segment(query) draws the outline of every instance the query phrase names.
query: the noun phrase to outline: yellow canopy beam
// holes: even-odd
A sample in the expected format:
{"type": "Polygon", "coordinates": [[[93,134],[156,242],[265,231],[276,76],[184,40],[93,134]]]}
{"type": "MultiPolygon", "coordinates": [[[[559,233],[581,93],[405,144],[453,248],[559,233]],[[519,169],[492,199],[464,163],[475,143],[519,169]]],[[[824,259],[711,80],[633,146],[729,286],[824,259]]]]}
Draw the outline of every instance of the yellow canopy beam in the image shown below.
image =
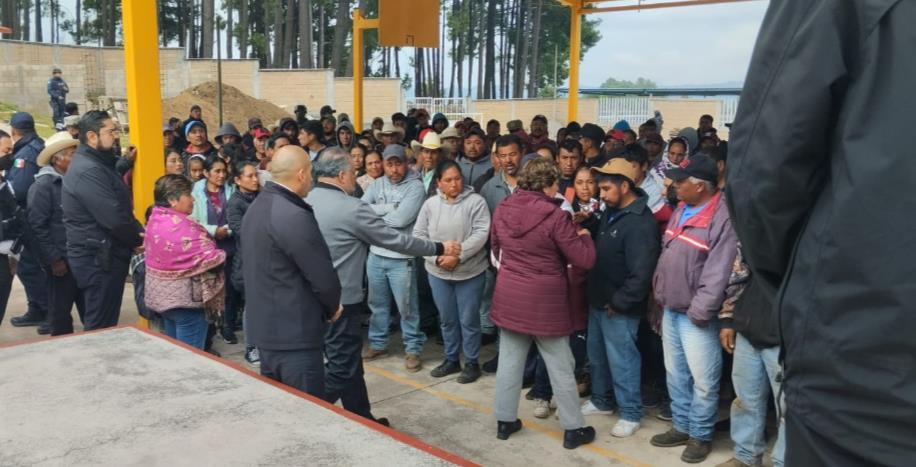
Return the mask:
{"type": "Polygon", "coordinates": [[[354,106],[352,123],[358,135],[362,130],[363,120],[363,95],[364,61],[363,57],[364,51],[364,39],[363,34],[365,30],[372,29],[378,29],[380,20],[363,18],[361,11],[357,8],[353,14],[353,34],[352,43],[353,79],[354,92],[353,99],[354,106]]]}

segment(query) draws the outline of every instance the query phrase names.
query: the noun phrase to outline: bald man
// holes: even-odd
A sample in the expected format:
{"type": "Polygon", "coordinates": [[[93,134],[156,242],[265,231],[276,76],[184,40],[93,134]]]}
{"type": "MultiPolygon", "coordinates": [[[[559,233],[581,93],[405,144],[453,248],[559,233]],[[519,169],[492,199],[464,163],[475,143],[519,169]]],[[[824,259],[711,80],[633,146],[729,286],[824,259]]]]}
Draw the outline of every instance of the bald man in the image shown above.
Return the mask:
{"type": "Polygon", "coordinates": [[[325,379],[323,358],[324,336],[327,325],[337,320],[341,313],[341,286],[328,249],[311,208],[303,199],[311,188],[311,165],[308,153],[298,146],[285,146],[275,153],[270,169],[273,180],[266,183],[260,194],[248,210],[242,222],[241,240],[248,316],[246,322],[249,343],[260,350],[261,374],[319,398],[325,398],[325,379]]]}

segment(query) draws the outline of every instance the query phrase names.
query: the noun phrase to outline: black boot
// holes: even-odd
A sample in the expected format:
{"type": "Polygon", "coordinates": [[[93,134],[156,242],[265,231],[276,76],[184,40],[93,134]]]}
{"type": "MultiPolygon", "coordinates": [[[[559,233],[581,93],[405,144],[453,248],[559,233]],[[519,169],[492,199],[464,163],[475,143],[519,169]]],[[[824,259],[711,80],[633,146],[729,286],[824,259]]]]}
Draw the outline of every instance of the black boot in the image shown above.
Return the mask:
{"type": "Polygon", "coordinates": [[[15,327],[21,327],[38,326],[45,321],[46,317],[34,312],[30,310],[21,316],[11,318],[10,323],[15,327]]]}
{"type": "Polygon", "coordinates": [[[595,430],[592,426],[587,426],[582,428],[570,430],[565,430],[563,447],[567,449],[574,449],[582,445],[592,443],[595,438],[595,430]]]}
{"type": "Polygon", "coordinates": [[[516,419],[516,421],[512,422],[506,422],[498,421],[498,429],[497,438],[501,440],[507,440],[510,436],[512,434],[521,430],[522,426],[522,423],[520,419],[516,419]]]}
{"type": "Polygon", "coordinates": [[[432,377],[439,378],[447,376],[453,374],[458,373],[462,371],[459,362],[446,359],[442,364],[433,369],[430,373],[432,377]]]}
{"type": "Polygon", "coordinates": [[[483,371],[490,373],[496,373],[498,366],[498,353],[494,358],[484,363],[482,366],[483,371]]]}
{"type": "Polygon", "coordinates": [[[40,335],[46,335],[51,334],[51,330],[50,326],[48,322],[42,322],[38,327],[36,332],[40,335]]]}
{"type": "Polygon", "coordinates": [[[481,371],[479,366],[476,362],[474,363],[466,363],[465,367],[460,376],[456,379],[459,384],[466,384],[474,382],[481,376],[481,371]]]}

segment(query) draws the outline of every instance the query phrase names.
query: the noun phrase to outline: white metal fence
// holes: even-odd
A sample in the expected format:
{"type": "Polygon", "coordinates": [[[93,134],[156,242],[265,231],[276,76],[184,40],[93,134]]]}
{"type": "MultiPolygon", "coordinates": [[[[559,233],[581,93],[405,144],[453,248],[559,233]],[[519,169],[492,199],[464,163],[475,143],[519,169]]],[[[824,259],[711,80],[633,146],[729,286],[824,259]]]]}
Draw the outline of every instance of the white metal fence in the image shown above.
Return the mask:
{"type": "Polygon", "coordinates": [[[412,100],[407,102],[407,108],[405,111],[410,108],[425,109],[429,112],[431,116],[437,113],[445,114],[450,121],[455,119],[462,118],[469,116],[474,117],[471,107],[471,98],[441,98],[417,97],[412,100]]]}
{"type": "Polygon", "coordinates": [[[732,123],[734,120],[740,99],[739,96],[720,96],[719,114],[716,122],[721,124],[732,123]]]}
{"type": "Polygon", "coordinates": [[[598,119],[600,124],[613,124],[621,120],[626,120],[634,126],[638,125],[652,117],[653,113],[649,97],[629,96],[601,97],[599,101],[598,119]]]}

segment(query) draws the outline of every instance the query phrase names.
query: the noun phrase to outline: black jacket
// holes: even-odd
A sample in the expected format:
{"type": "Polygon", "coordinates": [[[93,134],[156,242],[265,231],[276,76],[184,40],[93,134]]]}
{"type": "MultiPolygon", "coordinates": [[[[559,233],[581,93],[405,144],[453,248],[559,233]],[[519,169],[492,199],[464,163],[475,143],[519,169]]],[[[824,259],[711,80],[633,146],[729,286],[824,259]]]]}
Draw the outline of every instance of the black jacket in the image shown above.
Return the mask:
{"type": "Polygon", "coordinates": [[[273,182],[268,182],[251,205],[242,222],[241,237],[243,268],[248,317],[246,330],[251,344],[263,349],[276,350],[314,349],[323,347],[326,322],[336,311],[340,303],[341,286],[332,262],[328,248],[320,231],[311,207],[296,194],[273,182]]]}
{"type": "Polygon", "coordinates": [[[642,316],[646,311],[653,274],[660,252],[661,241],[656,220],[647,205],[648,196],[639,190],[641,196],[627,207],[614,214],[607,212],[601,220],[595,240],[597,262],[589,273],[587,287],[589,307],[602,308],[609,304],[616,312],[632,316],[642,316]]]}
{"type": "Polygon", "coordinates": [[[114,153],[103,153],[80,143],[66,174],[63,178],[61,200],[64,226],[66,232],[68,257],[89,256],[104,254],[106,249],[120,260],[128,261],[132,249],[142,244],[142,228],[133,216],[128,189],[114,168],[118,158],[114,153]]]}
{"type": "Polygon", "coordinates": [[[37,255],[41,264],[47,266],[58,260],[66,258],[66,236],[61,205],[61,197],[62,177],[52,166],[46,166],[39,173],[29,190],[27,216],[33,238],[38,249],[37,255]]]}
{"type": "Polygon", "coordinates": [[[821,438],[841,445],[851,463],[866,465],[911,465],[916,428],[916,350],[913,282],[916,271],[912,245],[916,224],[916,198],[905,188],[912,186],[916,163],[909,136],[916,104],[912,22],[916,15],[916,2],[895,0],[771,0],[754,52],[731,135],[728,163],[728,197],[733,221],[756,284],[774,305],[783,343],[788,413],[821,438]]]}
{"type": "Polygon", "coordinates": [[[241,243],[241,234],[242,223],[244,216],[251,204],[256,198],[259,193],[244,193],[237,188],[227,202],[226,208],[228,225],[229,229],[233,232],[236,245],[236,253],[232,257],[232,264],[228,265],[231,270],[232,285],[239,291],[244,291],[244,282],[242,268],[241,243]]]}

